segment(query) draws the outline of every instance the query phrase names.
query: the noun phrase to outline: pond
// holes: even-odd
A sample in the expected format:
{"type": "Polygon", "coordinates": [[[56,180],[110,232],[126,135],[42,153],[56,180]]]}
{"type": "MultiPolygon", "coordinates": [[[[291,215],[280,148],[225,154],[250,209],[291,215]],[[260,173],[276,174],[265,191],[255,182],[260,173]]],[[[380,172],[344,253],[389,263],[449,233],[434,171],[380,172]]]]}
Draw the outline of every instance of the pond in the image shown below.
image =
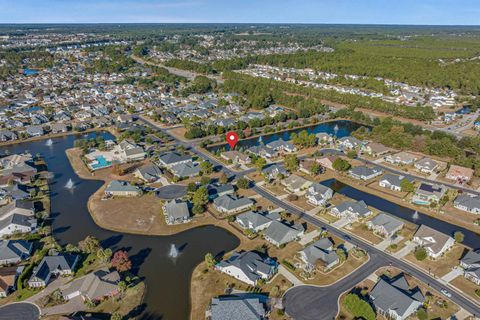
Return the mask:
{"type": "Polygon", "coordinates": [[[473,248],[479,247],[480,243],[480,237],[477,233],[436,218],[399,205],[377,196],[357,189],[334,179],[328,179],[320,183],[328,187],[329,187],[336,192],[358,201],[363,200],[367,205],[418,225],[424,224],[445,234],[452,236],[455,231],[460,231],[465,235],[464,244],[473,248]]]}
{"type": "MultiPolygon", "coordinates": [[[[269,143],[276,140],[282,139],[286,141],[291,139],[291,133],[298,133],[305,130],[309,133],[317,134],[318,133],[327,133],[340,138],[351,135],[351,133],[361,127],[363,125],[347,120],[339,120],[319,124],[302,128],[264,135],[258,137],[246,139],[238,141],[236,148],[237,150],[242,149],[246,149],[251,147],[269,143]]],[[[214,153],[218,150],[224,149],[229,151],[230,147],[226,144],[219,144],[207,148],[210,152],[214,153]]]]}
{"type": "MultiPolygon", "coordinates": [[[[232,250],[239,245],[239,239],[224,229],[212,226],[200,227],[171,236],[150,236],[134,235],[115,232],[103,229],[96,225],[87,209],[88,198],[102,185],[103,181],[85,180],[78,177],[73,170],[64,151],[72,147],[75,139],[87,137],[92,138],[96,136],[95,132],[84,136],[73,135],[56,138],[52,138],[52,143],[48,148],[42,140],[18,144],[0,148],[0,152],[18,153],[29,151],[34,155],[38,153],[42,154],[47,163],[49,170],[55,173],[51,186],[51,209],[53,221],[53,234],[62,246],[68,243],[76,244],[87,236],[92,235],[102,241],[102,245],[110,248],[114,251],[121,248],[128,251],[134,266],[133,271],[146,281],[147,287],[147,293],[143,304],[139,310],[142,315],[139,319],[188,319],[190,308],[189,302],[190,286],[190,280],[193,269],[203,260],[206,253],[218,254],[232,250]],[[179,249],[178,257],[174,259],[168,256],[173,244],[179,249]],[[71,178],[73,182],[73,188],[65,188],[66,184],[71,178]]],[[[113,138],[109,133],[100,133],[106,138],[113,138]]]]}

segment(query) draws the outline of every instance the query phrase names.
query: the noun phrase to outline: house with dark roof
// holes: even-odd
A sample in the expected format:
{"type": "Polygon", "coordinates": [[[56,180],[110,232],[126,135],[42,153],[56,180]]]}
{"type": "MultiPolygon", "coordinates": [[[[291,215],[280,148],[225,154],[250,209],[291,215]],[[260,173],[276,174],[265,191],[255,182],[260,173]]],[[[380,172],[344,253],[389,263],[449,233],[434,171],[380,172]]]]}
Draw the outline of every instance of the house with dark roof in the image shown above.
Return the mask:
{"type": "Polygon", "coordinates": [[[166,202],[163,207],[163,210],[167,224],[176,224],[188,222],[191,219],[188,204],[185,202],[177,199],[173,199],[173,200],[166,202]]]}
{"type": "Polygon", "coordinates": [[[250,294],[235,294],[237,295],[223,296],[212,298],[210,308],[206,313],[206,318],[212,320],[262,320],[267,319],[266,299],[265,296],[250,294]]]}
{"type": "Polygon", "coordinates": [[[208,184],[207,189],[208,195],[210,200],[226,195],[233,195],[235,191],[234,187],[230,184],[208,184]]]}
{"type": "Polygon", "coordinates": [[[0,140],[1,142],[17,140],[18,138],[17,134],[12,131],[8,130],[0,130],[0,140]]]}
{"type": "Polygon", "coordinates": [[[31,125],[33,126],[28,126],[26,129],[26,134],[27,134],[31,137],[36,137],[44,135],[44,130],[42,126],[40,125],[31,125]]]}
{"type": "Polygon", "coordinates": [[[19,239],[21,240],[0,240],[0,265],[16,264],[20,262],[29,258],[32,252],[33,244],[25,240],[19,239]]]}
{"type": "Polygon", "coordinates": [[[404,224],[402,221],[392,216],[382,212],[369,221],[367,223],[368,228],[372,230],[376,233],[384,237],[391,237],[397,232],[403,228],[404,224]]]}
{"type": "Polygon", "coordinates": [[[161,169],[157,166],[154,164],[149,164],[136,169],[135,173],[134,171],[134,176],[148,183],[152,183],[160,179],[162,174],[161,169]]]}
{"type": "Polygon", "coordinates": [[[295,240],[304,235],[304,231],[305,231],[304,227],[300,224],[287,225],[286,223],[279,221],[272,221],[269,225],[265,230],[263,234],[265,239],[266,240],[278,247],[282,246],[286,244],[295,240]]]}
{"type": "Polygon", "coordinates": [[[275,261],[267,256],[265,257],[254,251],[248,251],[244,252],[235,252],[227,259],[222,261],[215,266],[216,269],[254,287],[260,279],[266,280],[270,279],[276,273],[278,265],[275,261]]]}
{"type": "Polygon", "coordinates": [[[340,262],[339,258],[337,254],[333,248],[333,244],[331,240],[327,238],[322,238],[309,245],[302,250],[298,252],[297,256],[303,263],[303,269],[308,272],[311,272],[316,269],[320,270],[323,272],[331,269],[340,262]]]}
{"type": "Polygon", "coordinates": [[[7,236],[15,234],[23,234],[33,232],[37,229],[37,220],[34,216],[29,216],[13,213],[15,214],[10,215],[6,218],[0,220],[0,237],[7,236]]]}
{"type": "Polygon", "coordinates": [[[480,285],[480,250],[469,250],[465,255],[460,261],[460,265],[464,271],[464,277],[478,285],[480,285]]]}
{"type": "Polygon", "coordinates": [[[461,194],[456,197],[456,198],[453,203],[455,208],[464,211],[474,214],[480,214],[480,196],[476,196],[467,194],[461,194]]]}
{"type": "Polygon", "coordinates": [[[200,166],[198,163],[189,161],[191,162],[184,162],[173,165],[170,168],[170,172],[175,176],[179,178],[185,178],[197,176],[200,174],[200,166]]]}
{"type": "Polygon", "coordinates": [[[412,203],[422,205],[429,205],[432,203],[438,203],[445,194],[447,192],[447,188],[445,186],[441,185],[425,183],[422,182],[416,191],[412,198],[412,203]]]}
{"type": "Polygon", "coordinates": [[[161,154],[158,158],[159,164],[169,169],[173,166],[176,165],[184,163],[192,162],[192,157],[188,155],[183,155],[179,153],[175,152],[168,152],[161,154]]]}
{"type": "Polygon", "coordinates": [[[75,268],[79,260],[79,256],[74,254],[62,254],[54,256],[45,256],[37,267],[34,268],[33,273],[28,282],[29,287],[35,288],[40,287],[46,287],[51,279],[53,277],[64,276],[73,274],[75,268]]]}
{"type": "Polygon", "coordinates": [[[372,168],[365,166],[358,166],[353,168],[348,171],[349,175],[354,178],[360,180],[369,180],[374,178],[382,174],[382,170],[378,168],[372,168]]]}
{"type": "Polygon", "coordinates": [[[422,306],[425,299],[423,295],[418,287],[411,289],[404,275],[402,274],[392,279],[385,279],[381,278],[375,285],[369,294],[371,301],[377,312],[395,320],[402,320],[406,319],[417,311],[422,306]]]}

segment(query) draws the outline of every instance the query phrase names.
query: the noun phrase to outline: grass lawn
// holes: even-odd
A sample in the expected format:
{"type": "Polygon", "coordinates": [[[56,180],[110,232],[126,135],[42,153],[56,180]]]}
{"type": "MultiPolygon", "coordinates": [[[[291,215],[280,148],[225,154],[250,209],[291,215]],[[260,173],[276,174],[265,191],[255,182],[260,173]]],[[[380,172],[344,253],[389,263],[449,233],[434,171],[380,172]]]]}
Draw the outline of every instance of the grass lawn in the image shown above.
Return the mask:
{"type": "Polygon", "coordinates": [[[457,266],[459,264],[459,260],[463,255],[466,249],[463,245],[455,244],[452,248],[441,257],[435,260],[428,258],[422,261],[418,261],[415,257],[414,252],[409,253],[405,258],[409,261],[417,265],[427,271],[430,270],[430,273],[434,274],[437,277],[441,277],[451,271],[453,267],[457,266]]]}
{"type": "Polygon", "coordinates": [[[467,280],[466,278],[462,276],[458,276],[453,280],[449,283],[454,286],[460,290],[478,303],[480,303],[480,296],[475,293],[475,290],[479,290],[480,286],[477,285],[471,281],[467,280]]]}
{"type": "Polygon", "coordinates": [[[130,319],[136,316],[135,308],[139,307],[142,303],[146,290],[146,285],[142,282],[140,282],[134,286],[127,289],[124,294],[120,299],[116,298],[107,299],[94,308],[88,311],[94,312],[107,313],[119,313],[126,318],[130,319]]]}
{"type": "Polygon", "coordinates": [[[374,233],[373,231],[369,230],[366,224],[358,222],[356,222],[351,225],[351,227],[344,227],[348,230],[357,236],[358,236],[366,240],[371,243],[376,244],[377,244],[383,241],[384,239],[374,233]]]}
{"type": "MultiPolygon", "coordinates": [[[[347,320],[354,319],[354,316],[348,311],[344,305],[344,301],[346,296],[349,292],[347,292],[342,295],[341,296],[339,300],[339,311],[337,319],[342,320],[347,320]]],[[[355,288],[358,288],[370,291],[373,287],[375,284],[374,282],[368,279],[365,279],[365,280],[356,285],[355,288]]],[[[384,320],[385,318],[381,315],[377,315],[376,319],[379,320],[384,320]]]]}

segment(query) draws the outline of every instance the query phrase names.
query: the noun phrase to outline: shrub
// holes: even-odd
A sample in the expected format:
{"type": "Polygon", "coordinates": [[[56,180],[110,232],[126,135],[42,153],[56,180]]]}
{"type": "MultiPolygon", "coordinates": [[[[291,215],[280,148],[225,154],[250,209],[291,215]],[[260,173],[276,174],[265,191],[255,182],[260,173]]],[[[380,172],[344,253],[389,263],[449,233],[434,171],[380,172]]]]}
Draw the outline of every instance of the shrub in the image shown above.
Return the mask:
{"type": "Polygon", "coordinates": [[[422,261],[426,259],[427,257],[427,253],[426,249],[422,247],[419,247],[415,249],[415,257],[418,261],[422,261]]]}
{"type": "Polygon", "coordinates": [[[349,312],[356,318],[362,318],[366,320],[375,320],[376,316],[374,311],[370,304],[355,294],[349,293],[345,298],[344,305],[349,312]]]}

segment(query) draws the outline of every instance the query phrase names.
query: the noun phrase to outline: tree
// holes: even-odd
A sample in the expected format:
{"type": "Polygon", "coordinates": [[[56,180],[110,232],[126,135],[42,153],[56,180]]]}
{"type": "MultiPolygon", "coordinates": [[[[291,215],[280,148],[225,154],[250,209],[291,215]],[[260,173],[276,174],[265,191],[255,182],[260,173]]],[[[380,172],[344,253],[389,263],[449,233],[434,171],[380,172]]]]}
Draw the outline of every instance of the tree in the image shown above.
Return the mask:
{"type": "Polygon", "coordinates": [[[219,178],[219,182],[222,184],[224,184],[228,183],[228,177],[225,172],[222,172],[219,178]]]}
{"type": "Polygon", "coordinates": [[[297,170],[298,169],[299,161],[296,155],[294,154],[290,154],[285,156],[284,161],[285,168],[291,172],[293,172],[297,170]]]}
{"type": "Polygon", "coordinates": [[[118,288],[120,292],[125,292],[127,288],[127,283],[124,281],[120,281],[118,284],[118,288]]]}
{"type": "Polygon", "coordinates": [[[205,256],[205,262],[208,268],[213,268],[215,266],[216,262],[216,261],[212,253],[207,253],[205,256]]]}
{"type": "Polygon", "coordinates": [[[69,244],[66,245],[65,249],[67,252],[74,253],[78,253],[80,251],[79,248],[74,245],[69,243],[69,244]]]}
{"type": "Polygon", "coordinates": [[[457,243],[462,243],[464,240],[464,234],[460,231],[456,231],[454,234],[454,238],[457,243]]]}
{"type": "Polygon", "coordinates": [[[242,177],[237,180],[237,184],[238,188],[244,189],[248,189],[249,188],[249,184],[250,184],[248,180],[249,179],[247,179],[243,177],[242,177]]]}
{"type": "Polygon", "coordinates": [[[205,175],[203,176],[202,176],[200,180],[200,184],[204,186],[210,184],[211,180],[211,178],[209,176],[205,175]]]}
{"type": "Polygon", "coordinates": [[[345,171],[349,170],[351,166],[349,162],[348,161],[341,158],[336,158],[332,164],[332,166],[335,170],[340,171],[345,171]]]}
{"type": "Polygon", "coordinates": [[[404,192],[413,192],[415,190],[415,186],[414,183],[409,180],[405,178],[400,182],[401,190],[404,192]]]}
{"type": "Polygon", "coordinates": [[[256,161],[255,160],[255,165],[257,168],[259,172],[264,168],[267,163],[265,159],[262,157],[258,157],[256,161]]]}
{"type": "Polygon", "coordinates": [[[200,169],[203,174],[211,174],[213,171],[213,165],[208,161],[203,161],[200,165],[200,169]]]}
{"type": "Polygon", "coordinates": [[[310,169],[310,170],[313,175],[317,175],[321,173],[322,169],[322,166],[318,163],[315,161],[312,165],[310,169]]]}
{"type": "Polygon", "coordinates": [[[345,250],[341,248],[337,248],[335,251],[339,259],[340,263],[346,260],[347,257],[346,254],[345,250]]]}
{"type": "Polygon", "coordinates": [[[84,240],[80,241],[78,245],[79,249],[84,253],[89,254],[97,252],[97,250],[101,248],[100,245],[99,240],[93,236],[87,236],[84,240]]]}
{"type": "Polygon", "coordinates": [[[426,309],[422,307],[423,308],[418,309],[417,313],[416,314],[416,315],[418,319],[419,320],[428,320],[428,314],[426,309]]]}
{"type": "Polygon", "coordinates": [[[374,311],[370,304],[366,301],[362,299],[357,295],[353,293],[350,293],[345,297],[344,304],[347,310],[356,318],[361,318],[367,320],[375,320],[376,316],[374,311]]]}
{"type": "Polygon", "coordinates": [[[192,193],[196,191],[197,187],[195,183],[194,182],[190,182],[187,186],[187,191],[188,193],[192,193]]]}
{"type": "Polygon", "coordinates": [[[123,316],[119,313],[116,312],[114,313],[110,316],[110,320],[122,320],[123,318],[123,316]]]}
{"type": "Polygon", "coordinates": [[[119,272],[124,272],[129,270],[132,268],[132,264],[131,260],[130,260],[127,252],[122,250],[120,250],[115,252],[112,259],[111,260],[111,265],[119,272]]]}
{"type": "Polygon", "coordinates": [[[349,150],[351,151],[348,151],[347,156],[348,158],[353,159],[357,157],[357,152],[353,150],[349,150]]]}
{"type": "Polygon", "coordinates": [[[204,186],[202,186],[196,190],[193,195],[192,200],[194,207],[196,206],[204,209],[205,207],[208,203],[209,199],[208,195],[208,191],[206,187],[204,186]]]}
{"type": "Polygon", "coordinates": [[[192,209],[192,213],[195,215],[198,215],[203,213],[204,211],[205,213],[205,208],[201,206],[195,205],[194,205],[192,209]]]}
{"type": "Polygon", "coordinates": [[[422,261],[426,259],[428,255],[426,249],[422,247],[417,247],[415,250],[414,255],[415,253],[415,257],[418,261],[422,261]]]}
{"type": "Polygon", "coordinates": [[[109,248],[104,249],[100,248],[97,252],[97,256],[100,260],[102,262],[108,262],[112,256],[112,250],[109,248]]]}

